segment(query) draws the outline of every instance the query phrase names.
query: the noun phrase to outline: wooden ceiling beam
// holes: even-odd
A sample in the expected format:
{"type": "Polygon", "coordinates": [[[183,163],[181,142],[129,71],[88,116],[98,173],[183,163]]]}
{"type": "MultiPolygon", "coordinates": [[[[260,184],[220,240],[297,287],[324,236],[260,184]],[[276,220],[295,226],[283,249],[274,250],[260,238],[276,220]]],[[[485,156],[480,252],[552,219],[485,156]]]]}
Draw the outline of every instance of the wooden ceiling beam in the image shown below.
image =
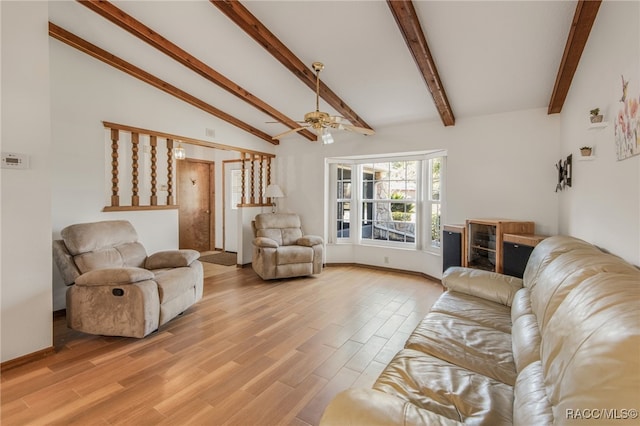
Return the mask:
{"type": "MultiPolygon", "coordinates": [[[[316,93],[316,74],[308,67],[257,18],[237,0],[210,0],[210,2],[255,40],[305,84],[316,93]]],[[[353,125],[373,130],[369,125],[325,84],[320,80],[319,95],[342,116],[349,120],[353,125]]]]}
{"type": "Polygon", "coordinates": [[[411,0],[386,0],[389,6],[398,26],[421,73],[433,98],[436,107],[445,126],[453,126],[455,123],[455,118],[444,88],[440,79],[434,60],[432,56],[413,4],[411,0]]]}
{"type": "Polygon", "coordinates": [[[586,44],[592,27],[596,18],[601,2],[601,0],[579,0],[577,4],[573,19],[556,79],[548,108],[548,114],[560,113],[571,85],[573,77],[578,66],[583,51],[586,44]]]}
{"type": "MultiPolygon", "coordinates": [[[[285,115],[195,57],[131,16],[108,1],[102,0],[77,0],[81,4],[122,28],[201,76],[248,103],[257,109],[292,129],[301,125],[285,115]]],[[[298,132],[311,141],[317,140],[317,135],[309,130],[305,130],[298,132]]]]}
{"type": "Polygon", "coordinates": [[[141,69],[69,32],[53,23],[49,22],[49,35],[54,38],[87,54],[146,83],[223,120],[253,135],[273,144],[278,144],[278,140],[272,140],[271,136],[201,100],[141,69]]]}

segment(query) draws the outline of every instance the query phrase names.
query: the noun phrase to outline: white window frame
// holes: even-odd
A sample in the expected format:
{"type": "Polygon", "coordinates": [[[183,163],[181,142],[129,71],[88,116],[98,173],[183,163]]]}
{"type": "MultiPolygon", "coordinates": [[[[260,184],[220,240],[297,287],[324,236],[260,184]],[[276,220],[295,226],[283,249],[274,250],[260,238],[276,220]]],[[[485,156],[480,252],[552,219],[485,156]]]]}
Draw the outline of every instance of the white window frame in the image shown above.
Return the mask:
{"type": "MultiPolygon", "coordinates": [[[[431,214],[433,205],[440,204],[440,223],[439,236],[441,242],[444,205],[444,189],[446,157],[446,151],[442,150],[425,152],[354,157],[328,158],[327,162],[329,206],[327,229],[329,242],[335,244],[351,244],[367,246],[393,247],[414,250],[420,250],[439,253],[441,249],[440,245],[436,245],[431,237],[431,214]],[[362,193],[363,189],[362,168],[364,164],[394,162],[398,161],[418,161],[416,198],[405,202],[415,204],[416,212],[416,218],[415,243],[409,243],[369,239],[363,239],[361,234],[362,226],[362,206],[365,201],[362,193]],[[351,199],[337,199],[337,189],[338,185],[337,170],[340,165],[351,165],[351,199]],[[350,228],[349,237],[338,238],[337,224],[338,220],[337,214],[339,202],[350,202],[350,228]],[[432,200],[433,191],[431,167],[433,163],[429,160],[441,157],[439,200],[432,200]]],[[[375,200],[379,201],[402,202],[398,200],[375,200]]]]}

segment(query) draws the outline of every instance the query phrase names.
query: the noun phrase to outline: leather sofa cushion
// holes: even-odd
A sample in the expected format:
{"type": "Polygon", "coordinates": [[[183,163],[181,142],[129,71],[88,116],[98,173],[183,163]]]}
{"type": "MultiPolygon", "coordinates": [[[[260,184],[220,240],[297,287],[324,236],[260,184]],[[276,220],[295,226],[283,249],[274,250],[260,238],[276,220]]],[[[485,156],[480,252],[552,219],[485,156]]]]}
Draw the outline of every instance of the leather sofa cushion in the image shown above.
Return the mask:
{"type": "Polygon", "coordinates": [[[277,249],[277,265],[282,265],[302,263],[309,263],[313,262],[313,250],[311,247],[299,246],[282,246],[277,249]]]}
{"type": "Polygon", "coordinates": [[[514,386],[516,379],[516,374],[512,351],[511,334],[500,331],[480,324],[473,320],[436,312],[430,312],[421,322],[413,332],[407,341],[405,347],[422,352],[509,385],[514,386]]]}
{"type": "Polygon", "coordinates": [[[179,296],[195,286],[197,276],[197,272],[194,268],[182,267],[178,268],[155,270],[153,271],[156,277],[155,280],[157,283],[160,302],[162,304],[179,296]]]}
{"type": "MultiPolygon", "coordinates": [[[[546,391],[556,419],[564,418],[566,410],[603,408],[612,409],[638,408],[640,381],[640,271],[628,274],[600,273],[585,280],[568,295],[551,318],[542,333],[541,357],[546,391]]],[[[616,424],[637,424],[637,419],[626,419],[627,423],[616,421],[616,424]]]]}
{"type": "MultiPolygon", "coordinates": [[[[528,365],[519,373],[514,390],[514,406],[513,415],[514,425],[550,425],[554,423],[552,408],[545,392],[542,370],[542,366],[540,360],[528,365]]],[[[563,419],[567,418],[566,413],[560,413],[559,419],[563,419]]]]}
{"type": "Polygon", "coordinates": [[[512,332],[512,340],[513,356],[516,369],[518,373],[530,364],[540,360],[540,356],[541,336],[537,321],[533,314],[526,314],[517,318],[513,325],[512,332]]]}
{"type": "Polygon", "coordinates": [[[601,272],[633,273],[638,272],[634,267],[615,256],[585,248],[580,248],[567,253],[563,253],[548,264],[544,271],[540,272],[539,283],[531,292],[531,305],[541,330],[545,329],[546,325],[567,295],[578,285],[586,279],[601,272]]]}
{"type": "Polygon", "coordinates": [[[492,328],[507,333],[511,333],[511,324],[510,311],[508,306],[477,297],[453,291],[448,291],[441,295],[431,308],[431,312],[438,312],[445,313],[474,321],[481,325],[492,328]]]}
{"type": "Polygon", "coordinates": [[[513,391],[511,386],[445,361],[412,349],[403,349],[394,358],[381,374],[374,385],[374,389],[393,395],[418,407],[466,424],[483,425],[493,425],[512,424],[513,391]]]}
{"type": "Polygon", "coordinates": [[[538,282],[540,273],[544,270],[549,263],[562,254],[578,249],[585,249],[597,253],[601,253],[596,247],[582,240],[566,236],[555,236],[545,239],[539,243],[529,257],[523,276],[523,283],[525,287],[532,288],[536,286],[538,282]]]}
{"type": "Polygon", "coordinates": [[[462,267],[450,267],[444,273],[442,279],[442,283],[447,289],[493,301],[507,306],[511,306],[513,297],[517,291],[523,287],[522,279],[492,272],[481,270],[462,267]]]}
{"type": "Polygon", "coordinates": [[[520,316],[534,313],[531,307],[530,288],[524,287],[515,294],[512,304],[511,313],[511,318],[513,324],[520,316]]]}
{"type": "Polygon", "coordinates": [[[326,409],[320,422],[322,426],[364,425],[369,426],[414,425],[462,426],[462,423],[420,408],[406,401],[373,389],[352,388],[339,393],[326,409]]]}

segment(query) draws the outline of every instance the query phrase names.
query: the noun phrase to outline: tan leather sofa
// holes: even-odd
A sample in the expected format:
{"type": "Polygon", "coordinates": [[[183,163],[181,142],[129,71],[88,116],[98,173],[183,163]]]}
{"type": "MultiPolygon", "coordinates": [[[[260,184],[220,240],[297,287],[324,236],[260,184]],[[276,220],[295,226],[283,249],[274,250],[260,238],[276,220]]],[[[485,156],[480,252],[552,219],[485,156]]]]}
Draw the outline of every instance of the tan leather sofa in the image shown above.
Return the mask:
{"type": "Polygon", "coordinates": [[[321,273],[323,264],[323,240],[320,236],[303,235],[299,215],[292,213],[266,213],[257,215],[253,223],[255,235],[253,242],[252,268],[264,280],[304,276],[321,273]]]}
{"type": "Polygon", "coordinates": [[[64,281],[69,287],[66,294],[66,314],[68,326],[72,329],[91,334],[133,337],[141,338],[156,330],[202,298],[203,292],[203,265],[198,261],[199,253],[193,250],[177,250],[158,252],[148,257],[134,228],[128,221],[117,220],[70,225],[61,231],[62,240],[55,240],[53,244],[54,259],[64,281]]]}
{"type": "Polygon", "coordinates": [[[533,251],[522,280],[484,271],[462,268],[449,268],[442,280],[447,289],[409,338],[404,348],[393,359],[381,374],[371,389],[350,389],[338,395],[327,408],[320,425],[343,425],[422,424],[426,425],[471,424],[475,425],[638,424],[637,411],[640,407],[640,273],[637,268],[583,241],[565,236],[557,236],[544,240],[533,251]]]}

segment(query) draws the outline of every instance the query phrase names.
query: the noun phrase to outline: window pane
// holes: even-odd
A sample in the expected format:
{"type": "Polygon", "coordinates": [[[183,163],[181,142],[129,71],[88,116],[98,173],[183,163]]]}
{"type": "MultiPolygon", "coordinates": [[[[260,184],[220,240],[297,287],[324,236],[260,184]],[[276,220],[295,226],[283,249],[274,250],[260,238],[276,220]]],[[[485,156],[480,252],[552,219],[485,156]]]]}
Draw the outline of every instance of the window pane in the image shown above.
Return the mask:
{"type": "Polygon", "coordinates": [[[431,234],[432,246],[437,247],[441,247],[441,234],[440,230],[441,224],[441,220],[440,203],[433,203],[431,211],[431,234]]]}
{"type": "Polygon", "coordinates": [[[338,202],[337,207],[337,216],[338,238],[345,238],[349,237],[349,233],[350,209],[350,203],[346,202],[338,202]]]}
{"type": "Polygon", "coordinates": [[[440,158],[436,158],[431,160],[430,159],[431,165],[431,179],[432,183],[431,188],[431,195],[430,193],[431,200],[437,201],[440,200],[440,192],[441,172],[440,174],[441,169],[442,159],[440,158]]]}
{"type": "Polygon", "coordinates": [[[337,197],[339,199],[350,199],[351,197],[351,182],[338,182],[337,197]]]}

